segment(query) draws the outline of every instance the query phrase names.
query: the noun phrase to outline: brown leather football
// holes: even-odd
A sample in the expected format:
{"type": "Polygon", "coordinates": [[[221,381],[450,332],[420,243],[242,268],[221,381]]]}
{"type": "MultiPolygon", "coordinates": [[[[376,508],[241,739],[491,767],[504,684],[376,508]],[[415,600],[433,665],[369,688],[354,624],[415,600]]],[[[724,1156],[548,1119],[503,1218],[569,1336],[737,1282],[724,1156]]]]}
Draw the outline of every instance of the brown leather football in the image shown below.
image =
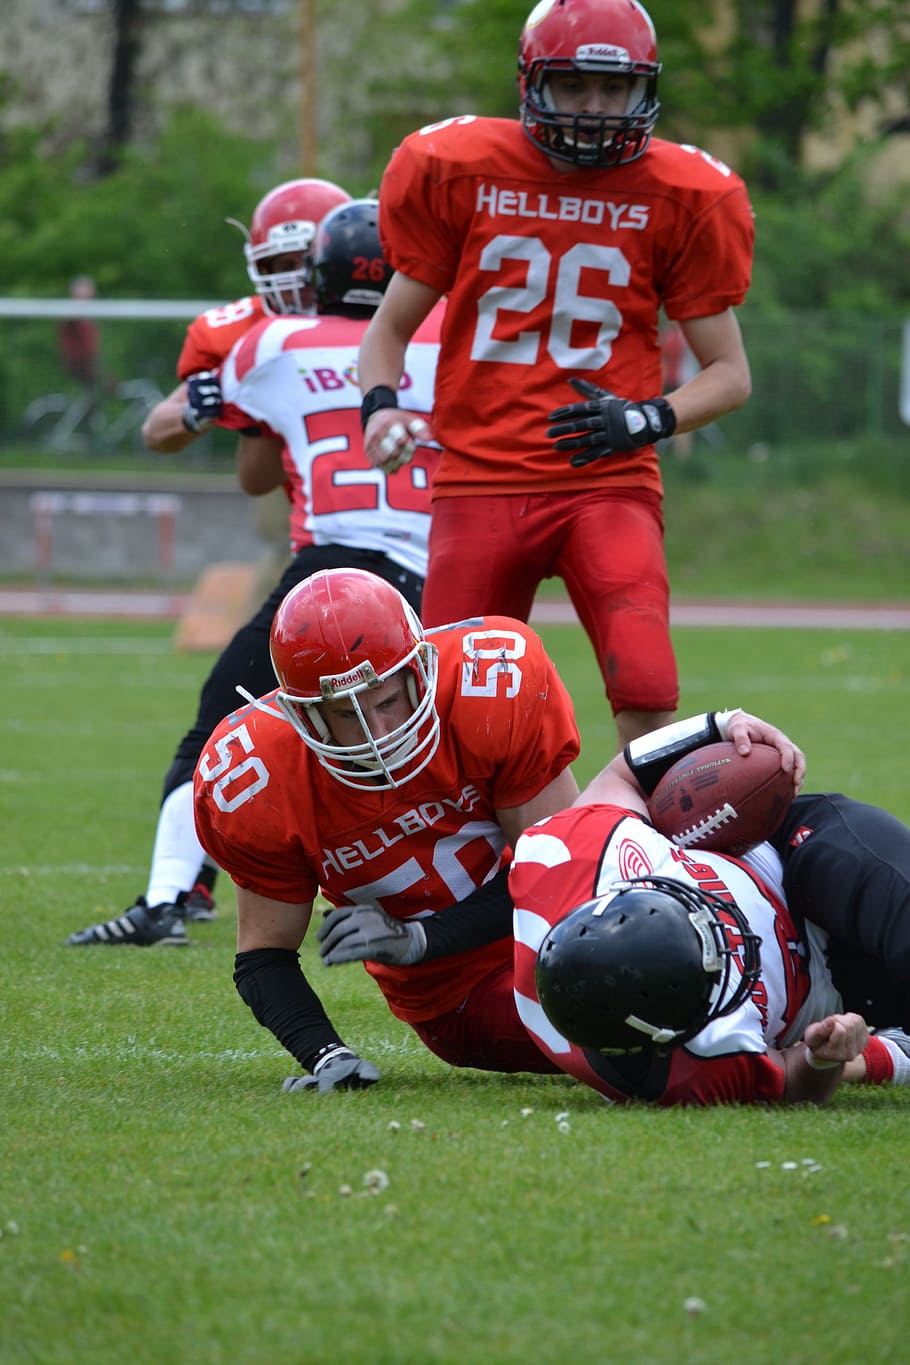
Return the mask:
{"type": "Polygon", "coordinates": [[[772,746],[753,742],[749,756],[740,755],[732,742],[720,742],[700,748],[677,762],[663,776],[648,801],[650,818],[656,829],[682,848],[711,850],[739,855],[771,836],[781,823],[794,796],[792,776],[781,769],[779,751],[772,746]]]}

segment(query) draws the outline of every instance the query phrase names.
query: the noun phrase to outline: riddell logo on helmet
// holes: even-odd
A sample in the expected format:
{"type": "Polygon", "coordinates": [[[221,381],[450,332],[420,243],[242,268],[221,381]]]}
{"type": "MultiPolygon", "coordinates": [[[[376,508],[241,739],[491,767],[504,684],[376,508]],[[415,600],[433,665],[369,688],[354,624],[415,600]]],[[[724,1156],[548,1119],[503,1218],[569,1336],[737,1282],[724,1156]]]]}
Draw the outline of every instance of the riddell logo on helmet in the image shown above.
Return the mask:
{"type": "Polygon", "coordinates": [[[378,680],[372,666],[367,662],[343,674],[320,677],[320,689],[324,700],[331,700],[340,692],[346,692],[358,685],[375,685],[378,680]]]}
{"type": "Polygon", "coordinates": [[[298,221],[289,221],[274,225],[268,231],[268,243],[270,247],[280,250],[286,240],[295,241],[299,238],[308,245],[314,239],[317,225],[308,219],[298,221]]]}
{"type": "Polygon", "coordinates": [[[630,57],[627,49],[618,46],[607,44],[585,44],[576,48],[575,63],[593,62],[630,63],[630,57]]]}

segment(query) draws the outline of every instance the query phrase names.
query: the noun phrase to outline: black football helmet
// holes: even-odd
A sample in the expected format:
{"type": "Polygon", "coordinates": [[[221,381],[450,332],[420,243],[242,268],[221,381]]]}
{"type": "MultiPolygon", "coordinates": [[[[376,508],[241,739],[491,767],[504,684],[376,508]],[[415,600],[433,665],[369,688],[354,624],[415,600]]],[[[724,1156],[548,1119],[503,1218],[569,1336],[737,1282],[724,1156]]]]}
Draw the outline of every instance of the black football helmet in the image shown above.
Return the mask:
{"type": "Polygon", "coordinates": [[[378,200],[367,198],[348,202],[330,211],[319,224],[313,246],[313,268],[318,312],[358,317],[371,315],[378,306],[393,273],[383,256],[378,229],[378,200]]]}
{"type": "Polygon", "coordinates": [[[538,950],[536,984],[541,1005],[549,1021],[569,1041],[584,1049],[609,1054],[637,1052],[650,1046],[665,1049],[684,1044],[715,1019],[735,1011],[749,995],[760,971],[759,941],[736,904],[663,876],[617,882],[603,895],[580,906],[551,928],[538,950]],[[743,955],[743,971],[725,1003],[735,951],[727,939],[730,929],[743,955]]]}

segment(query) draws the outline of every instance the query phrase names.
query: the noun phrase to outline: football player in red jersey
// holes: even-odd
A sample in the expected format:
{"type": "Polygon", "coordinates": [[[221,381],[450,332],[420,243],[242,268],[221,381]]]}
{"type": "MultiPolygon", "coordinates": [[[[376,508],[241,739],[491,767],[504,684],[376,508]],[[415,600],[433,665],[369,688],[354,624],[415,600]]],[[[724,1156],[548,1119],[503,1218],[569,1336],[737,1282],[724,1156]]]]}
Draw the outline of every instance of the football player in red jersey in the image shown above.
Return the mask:
{"type": "Polygon", "coordinates": [[[780,732],[755,717],[736,710],[677,723],[634,741],[599,774],[571,808],[525,831],[517,845],[509,882],[515,905],[515,988],[518,1011],[538,1045],[564,1070],[618,1103],[635,1098],[670,1106],[734,1102],[826,1102],[841,1082],[910,1084],[910,1012],[910,831],[884,813],[837,796],[798,795],[781,833],[742,857],[679,848],[652,829],[644,796],[676,757],[711,741],[713,728],[746,751],[753,740],[776,745],[797,786],[804,776],[804,758],[780,732]],[[800,849],[815,849],[794,880],[787,867],[800,865],[800,849]],[[830,951],[838,941],[845,951],[838,958],[830,951]],[[817,914],[825,929],[803,915],[817,914]],[[807,876],[820,879],[813,894],[807,876]],[[864,956],[874,944],[879,957],[864,956]],[[869,1022],[882,1030],[870,1037],[869,1022]]]}
{"type": "MultiPolygon", "coordinates": [[[[243,439],[239,465],[248,492],[255,478],[264,490],[285,479],[291,492],[290,523],[293,558],[251,619],[237,631],[215,663],[201,691],[196,720],[180,742],[165,780],[147,889],[123,914],[71,934],[69,946],[187,944],[184,920],[211,918],[213,869],[207,866],[192,820],[192,776],[203,745],[218,722],[236,706],[238,683],[259,696],[275,683],[269,655],[269,634],[274,614],[288,590],[317,569],[344,565],[364,567],[390,580],[418,608],[426,565],[431,483],[437,452],[428,448],[405,470],[391,478],[370,466],[363,451],[356,372],[357,348],[390,274],[380,249],[376,200],[347,201],[333,209],[320,223],[312,249],[318,317],[278,316],[260,319],[236,344],[220,372],[227,417],[235,427],[254,420],[267,424],[268,434],[243,439]]],[[[441,309],[429,317],[408,348],[406,383],[416,410],[428,413],[431,408],[441,309]]]]}
{"type": "Polygon", "coordinates": [[[383,249],[397,272],[361,347],[360,369],[367,454],[378,467],[394,467],[408,457],[420,425],[397,405],[402,352],[409,336],[441,294],[448,301],[432,425],[444,452],[436,479],[424,619],[430,625],[472,612],[500,612],[527,621],[540,580],[561,575],[596,652],[621,744],[668,721],[678,702],[677,672],[668,626],[669,592],[663,544],[662,485],[655,441],[705,425],[747,401],[751,377],[735,312],[750,283],[754,228],[746,187],[731,169],[703,151],[654,138],[659,65],[653,24],[637,0],[540,0],[526,21],[519,46],[520,121],[462,116],[420,130],[403,139],[385,171],[380,194],[383,249]],[[661,307],[679,325],[700,367],[693,377],[663,397],[658,325],[661,307]]]}
{"type": "Polygon", "coordinates": [[[151,449],[167,454],[182,450],[223,416],[218,376],[213,373],[240,337],[265,316],[313,314],[316,304],[312,278],[312,247],[318,224],[329,211],[352,198],[343,188],[324,180],[309,178],[285,182],[273,188],[256,206],[249,228],[228,219],[244,233],[247,270],[256,293],[206,311],[191,322],[176,366],[180,384],[149,412],[142,429],[144,443],[151,449]]]}
{"type": "Polygon", "coordinates": [[[339,569],[317,573],[290,591],[275,616],[270,644],[278,688],[223,720],[206,744],[194,778],[197,832],[208,854],[235,879],[238,908],[238,947],[234,977],[240,996],[309,1074],[292,1078],[285,1087],[322,1091],[372,1084],[379,1070],[347,1048],[300,969],[298,956],[319,891],[334,907],[318,929],[322,958],[329,965],[363,960],[395,1015],[409,1024],[428,1048],[451,1065],[501,1071],[551,1072],[558,1068],[540,1052],[519,1020],[512,991],[511,903],[505,886],[512,846],[525,826],[565,806],[578,792],[570,769],[580,747],[571,702],[536,634],[525,624],[503,618],[476,618],[427,632],[397,589],[368,571],[339,569]]]}

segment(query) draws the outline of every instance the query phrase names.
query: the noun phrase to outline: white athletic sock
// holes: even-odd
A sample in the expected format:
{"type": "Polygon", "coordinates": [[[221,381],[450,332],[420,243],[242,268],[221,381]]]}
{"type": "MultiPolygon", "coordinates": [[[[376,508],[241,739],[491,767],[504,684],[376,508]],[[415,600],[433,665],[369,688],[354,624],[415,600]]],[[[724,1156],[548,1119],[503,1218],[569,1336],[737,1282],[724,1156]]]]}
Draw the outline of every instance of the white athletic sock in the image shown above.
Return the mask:
{"type": "Polygon", "coordinates": [[[171,792],[165,800],[160,810],[146,896],[148,904],[152,906],[165,902],[173,903],[180,892],[190,890],[196,882],[205,853],[196,836],[193,813],[193,783],[189,780],[171,792]]]}

